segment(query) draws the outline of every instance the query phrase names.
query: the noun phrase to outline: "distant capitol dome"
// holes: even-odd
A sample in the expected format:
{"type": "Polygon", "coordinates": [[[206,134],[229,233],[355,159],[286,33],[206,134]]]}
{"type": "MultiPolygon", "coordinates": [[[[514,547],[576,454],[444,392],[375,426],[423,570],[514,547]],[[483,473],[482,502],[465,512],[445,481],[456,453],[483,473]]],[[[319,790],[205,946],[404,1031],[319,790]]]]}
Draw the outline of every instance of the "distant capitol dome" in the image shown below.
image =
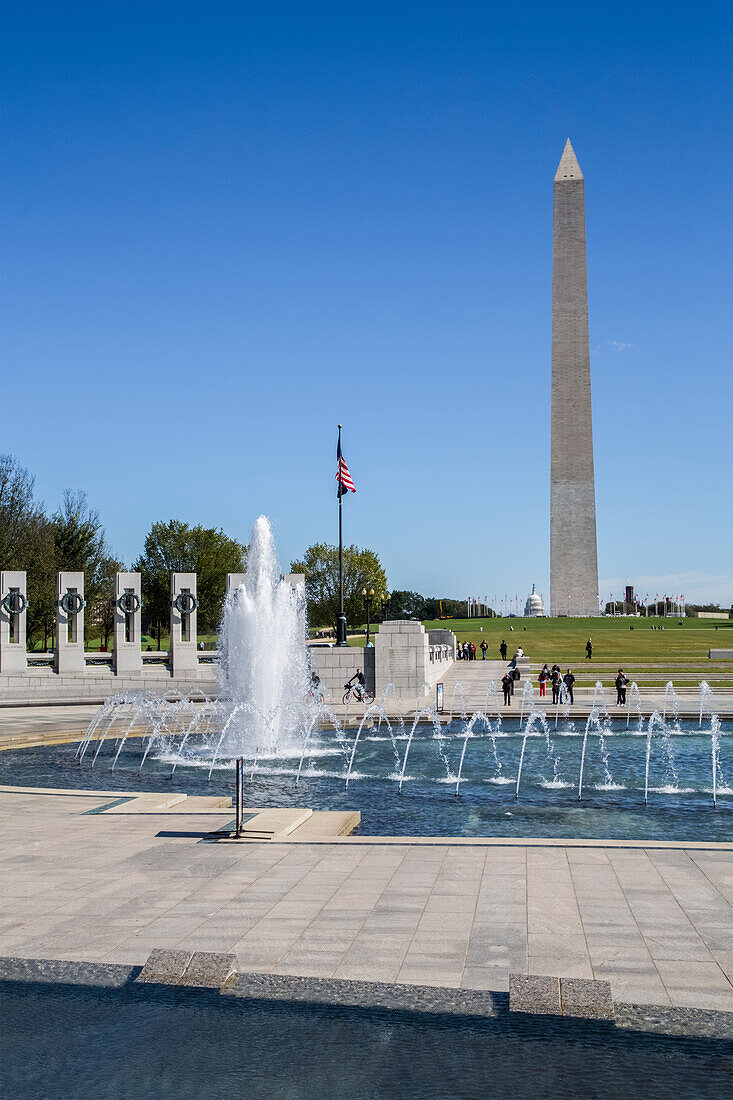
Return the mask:
{"type": "Polygon", "coordinates": [[[535,586],[533,583],[532,592],[528,597],[525,606],[524,613],[524,617],[544,617],[545,613],[544,604],[541,596],[536,593],[535,586]]]}

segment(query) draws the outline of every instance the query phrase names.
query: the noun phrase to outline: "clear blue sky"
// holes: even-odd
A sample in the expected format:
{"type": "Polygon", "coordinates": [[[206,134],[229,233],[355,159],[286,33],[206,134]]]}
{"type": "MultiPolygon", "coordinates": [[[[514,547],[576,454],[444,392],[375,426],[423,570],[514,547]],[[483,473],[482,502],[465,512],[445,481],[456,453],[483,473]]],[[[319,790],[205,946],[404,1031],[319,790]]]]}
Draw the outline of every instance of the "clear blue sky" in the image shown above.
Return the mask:
{"type": "Polygon", "coordinates": [[[727,3],[318,3],[16,3],[4,8],[4,85],[2,450],[14,453],[36,474],[39,494],[53,508],[66,487],[86,489],[120,557],[133,560],[152,521],[174,517],[219,527],[244,540],[260,511],[272,516],[284,565],[314,540],[336,541],[335,450],[337,422],[344,423],[344,452],[359,490],[346,504],[346,538],[379,551],[393,586],[449,595],[548,592],[549,421],[552,179],[568,135],[585,173],[600,575],[605,594],[631,579],[645,591],[733,601],[731,294],[731,5],[727,3]]]}

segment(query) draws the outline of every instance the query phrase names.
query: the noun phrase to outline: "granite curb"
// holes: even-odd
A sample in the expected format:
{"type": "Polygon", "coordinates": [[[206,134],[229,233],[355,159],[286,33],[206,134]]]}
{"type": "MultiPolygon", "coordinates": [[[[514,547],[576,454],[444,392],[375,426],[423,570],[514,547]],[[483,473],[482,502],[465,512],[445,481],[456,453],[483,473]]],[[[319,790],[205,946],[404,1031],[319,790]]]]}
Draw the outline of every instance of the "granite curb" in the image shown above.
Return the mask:
{"type": "MultiPolygon", "coordinates": [[[[385,1011],[398,1011],[429,1015],[447,1015],[491,1019],[511,1019],[508,994],[494,991],[418,986],[337,979],[306,978],[247,972],[230,977],[221,990],[222,995],[241,999],[385,1011]]],[[[583,1017],[579,1022],[615,1027],[622,1030],[685,1038],[705,1038],[733,1041],[733,1013],[710,1010],[627,1004],[614,1002],[612,1017],[583,1017]]],[[[138,966],[0,956],[0,982],[90,986],[113,989],[143,990],[143,984],[136,981],[143,969],[138,966]]],[[[192,996],[210,994],[215,987],[174,983],[173,987],[191,992],[192,996]]],[[[579,980],[549,978],[550,984],[564,981],[566,992],[579,980]]],[[[558,1022],[580,1018],[573,1012],[558,1017],[558,1022]]],[[[588,981],[587,985],[606,985],[588,981]]]]}

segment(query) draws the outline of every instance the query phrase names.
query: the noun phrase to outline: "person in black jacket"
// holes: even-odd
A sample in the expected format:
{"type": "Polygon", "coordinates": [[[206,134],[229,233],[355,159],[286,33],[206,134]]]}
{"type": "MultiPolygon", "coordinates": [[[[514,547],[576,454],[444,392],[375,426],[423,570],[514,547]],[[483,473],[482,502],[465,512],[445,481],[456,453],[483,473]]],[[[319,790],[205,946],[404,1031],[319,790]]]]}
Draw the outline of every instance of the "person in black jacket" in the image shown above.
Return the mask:
{"type": "Polygon", "coordinates": [[[504,696],[504,705],[511,705],[511,698],[513,687],[513,681],[509,672],[506,672],[501,680],[504,696]]]}
{"type": "Polygon", "coordinates": [[[558,704],[560,690],[562,682],[559,669],[554,665],[551,672],[552,700],[553,705],[558,704]]]}
{"type": "Polygon", "coordinates": [[[573,688],[575,681],[575,677],[569,667],[567,672],[563,678],[563,682],[567,691],[570,703],[574,704],[574,697],[573,688]]]}
{"type": "Polygon", "coordinates": [[[592,655],[592,639],[589,637],[585,647],[587,655],[587,659],[591,661],[592,655]]]}
{"type": "Polygon", "coordinates": [[[500,649],[501,658],[504,662],[506,660],[507,650],[507,646],[506,641],[502,639],[499,649],[500,649]]]}
{"type": "Polygon", "coordinates": [[[615,683],[617,691],[617,706],[622,706],[626,704],[626,688],[628,680],[624,673],[622,668],[619,668],[615,683]]]}

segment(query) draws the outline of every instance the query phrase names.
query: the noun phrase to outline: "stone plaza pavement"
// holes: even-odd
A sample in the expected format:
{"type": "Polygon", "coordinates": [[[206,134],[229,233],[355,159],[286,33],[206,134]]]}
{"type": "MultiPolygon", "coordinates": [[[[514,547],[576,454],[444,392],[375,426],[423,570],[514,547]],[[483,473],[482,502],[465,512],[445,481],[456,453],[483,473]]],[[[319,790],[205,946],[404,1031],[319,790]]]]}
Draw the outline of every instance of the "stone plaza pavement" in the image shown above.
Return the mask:
{"type": "Polygon", "coordinates": [[[509,972],[609,980],[616,1001],[733,1010],[733,845],[672,847],[550,842],[384,840],[363,837],[324,842],[205,843],[196,835],[225,825],[232,814],[89,814],[115,796],[86,792],[67,794],[15,792],[0,790],[0,883],[0,955],[142,964],[154,947],[235,952],[241,971],[483,989],[506,990],[509,972]]]}

